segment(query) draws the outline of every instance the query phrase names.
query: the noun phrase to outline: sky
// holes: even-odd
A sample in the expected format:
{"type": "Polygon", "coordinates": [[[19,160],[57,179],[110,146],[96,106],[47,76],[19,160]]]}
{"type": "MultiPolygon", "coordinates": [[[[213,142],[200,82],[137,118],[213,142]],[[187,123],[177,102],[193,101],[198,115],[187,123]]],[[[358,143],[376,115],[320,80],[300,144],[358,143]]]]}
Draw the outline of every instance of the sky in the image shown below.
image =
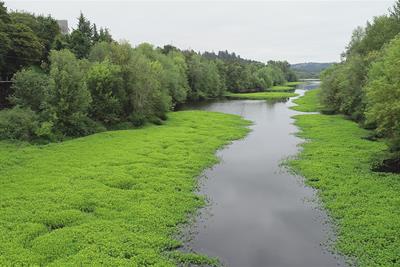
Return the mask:
{"type": "Polygon", "coordinates": [[[226,50],[234,52],[246,58],[265,62],[269,60],[286,60],[291,63],[312,62],[334,62],[340,60],[340,56],[350,39],[352,32],[356,27],[365,25],[367,21],[378,15],[386,14],[395,1],[391,0],[381,0],[369,1],[321,0],[305,1],[301,0],[249,1],[130,1],[97,1],[93,0],[81,1],[71,1],[54,0],[50,1],[30,0],[13,0],[4,2],[9,9],[32,12],[36,14],[50,14],[57,19],[67,19],[70,27],[75,28],[80,11],[92,22],[96,23],[98,27],[108,27],[116,40],[126,40],[135,45],[146,42],[159,46],[171,44],[182,49],[192,49],[196,51],[215,51],[226,50]]]}

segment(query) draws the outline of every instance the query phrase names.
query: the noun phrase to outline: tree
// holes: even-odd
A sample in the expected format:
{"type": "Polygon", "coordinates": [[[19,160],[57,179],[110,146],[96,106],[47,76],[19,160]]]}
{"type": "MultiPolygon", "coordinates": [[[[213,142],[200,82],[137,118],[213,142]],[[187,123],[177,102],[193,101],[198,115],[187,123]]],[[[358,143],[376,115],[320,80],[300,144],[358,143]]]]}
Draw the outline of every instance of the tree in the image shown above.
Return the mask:
{"type": "Polygon", "coordinates": [[[79,18],[78,21],[78,28],[73,31],[70,36],[69,41],[69,47],[75,54],[79,59],[83,58],[87,58],[88,55],[92,46],[92,37],[93,33],[91,25],[89,20],[86,19],[82,13],[81,13],[79,18]]]}
{"type": "Polygon", "coordinates": [[[100,31],[99,36],[99,40],[97,41],[102,42],[113,42],[113,39],[108,29],[106,27],[105,29],[101,28],[100,31]]]}
{"type": "Polygon", "coordinates": [[[122,117],[122,101],[125,97],[125,93],[123,87],[123,81],[120,67],[116,65],[112,64],[108,61],[104,61],[102,62],[93,64],[87,74],[86,82],[89,90],[91,93],[92,101],[90,109],[90,116],[95,120],[100,121],[105,124],[108,125],[114,124],[120,121],[122,117]]]}
{"type": "Polygon", "coordinates": [[[8,36],[11,41],[9,50],[5,57],[7,57],[5,61],[7,68],[4,72],[6,77],[10,78],[14,73],[23,67],[35,64],[40,64],[42,55],[43,47],[39,39],[29,27],[23,24],[18,23],[16,24],[8,24],[8,36]]]}
{"type": "Polygon", "coordinates": [[[87,127],[88,120],[87,117],[87,113],[91,99],[90,94],[85,83],[85,74],[81,71],[79,62],[76,58],[74,54],[67,50],[63,50],[59,51],[51,51],[50,56],[50,61],[51,65],[50,70],[50,76],[51,80],[49,88],[49,100],[51,107],[51,111],[55,121],[55,127],[63,134],[69,136],[78,136],[87,134],[91,131],[87,127]]]}
{"type": "Polygon", "coordinates": [[[270,88],[273,84],[273,82],[272,77],[268,68],[269,67],[263,67],[256,72],[255,75],[257,79],[259,84],[257,85],[261,88],[260,89],[264,90],[270,88]]]}
{"type": "Polygon", "coordinates": [[[8,34],[5,29],[6,29],[6,25],[0,21],[0,41],[1,39],[0,46],[0,79],[6,79],[7,73],[6,69],[7,55],[9,51],[11,48],[11,44],[12,42],[8,34]]]}
{"type": "Polygon", "coordinates": [[[382,57],[373,64],[368,74],[368,82],[366,86],[367,98],[367,111],[366,113],[367,121],[377,125],[377,132],[389,138],[392,142],[392,150],[396,151],[400,151],[400,75],[399,71],[400,49],[400,38],[397,37],[384,49],[382,57]]]}
{"type": "Polygon", "coordinates": [[[45,17],[46,16],[36,16],[32,14],[24,12],[12,12],[10,15],[13,23],[15,24],[19,23],[29,27],[34,33],[38,38],[43,48],[42,54],[41,56],[41,60],[46,60],[54,42],[56,36],[60,34],[60,30],[58,24],[56,20],[49,16],[45,17]]]}
{"type": "Polygon", "coordinates": [[[188,76],[190,88],[189,97],[192,100],[205,99],[222,95],[225,88],[223,84],[216,65],[214,62],[203,58],[197,54],[192,54],[188,62],[188,76]]]}
{"type": "Polygon", "coordinates": [[[161,86],[168,89],[169,94],[172,98],[174,104],[177,103],[183,103],[186,99],[187,93],[189,89],[186,74],[187,68],[186,63],[184,57],[180,52],[171,50],[167,55],[163,54],[161,49],[155,49],[151,44],[144,43],[139,45],[135,50],[145,56],[153,62],[157,62],[161,64],[162,68],[160,71],[160,78],[161,86]]]}
{"type": "Polygon", "coordinates": [[[92,42],[95,43],[99,42],[100,38],[99,33],[98,33],[96,24],[93,24],[92,31],[92,42]]]}
{"type": "Polygon", "coordinates": [[[110,43],[106,42],[97,42],[91,49],[88,58],[91,62],[101,62],[107,59],[112,60],[111,56],[112,46],[110,43]]]}

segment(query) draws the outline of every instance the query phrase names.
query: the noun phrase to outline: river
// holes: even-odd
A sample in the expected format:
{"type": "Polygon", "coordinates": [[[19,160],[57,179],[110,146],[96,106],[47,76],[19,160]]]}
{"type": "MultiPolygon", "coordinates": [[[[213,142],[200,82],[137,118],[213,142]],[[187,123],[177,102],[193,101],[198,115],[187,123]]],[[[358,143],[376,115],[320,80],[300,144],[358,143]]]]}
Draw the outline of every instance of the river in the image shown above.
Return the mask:
{"type": "MultiPolygon", "coordinates": [[[[304,141],[294,134],[299,130],[293,124],[292,116],[300,113],[289,109],[293,101],[273,103],[264,101],[244,100],[220,100],[187,106],[186,109],[196,109],[236,114],[252,121],[251,131],[244,139],[236,141],[218,152],[220,163],[205,171],[198,194],[206,196],[210,204],[203,209],[191,227],[186,249],[221,259],[224,265],[235,267],[319,267],[344,266],[344,259],[328,251],[327,244],[333,233],[326,214],[319,206],[314,189],[304,185],[303,179],[291,173],[282,165],[282,161],[298,153],[300,143],[304,141]]],[[[316,87],[317,83],[312,83],[295,90],[301,95],[308,89],[316,87]]]]}

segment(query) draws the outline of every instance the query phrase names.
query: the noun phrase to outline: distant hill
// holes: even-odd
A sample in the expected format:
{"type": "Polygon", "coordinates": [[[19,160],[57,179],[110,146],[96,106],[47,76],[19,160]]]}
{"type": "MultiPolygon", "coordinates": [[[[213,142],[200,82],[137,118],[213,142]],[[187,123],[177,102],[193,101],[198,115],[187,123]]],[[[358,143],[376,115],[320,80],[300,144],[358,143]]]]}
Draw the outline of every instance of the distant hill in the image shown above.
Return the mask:
{"type": "Polygon", "coordinates": [[[308,63],[304,63],[292,64],[291,67],[294,70],[298,77],[300,79],[319,78],[320,73],[334,63],[318,63],[310,62],[308,63]]]}

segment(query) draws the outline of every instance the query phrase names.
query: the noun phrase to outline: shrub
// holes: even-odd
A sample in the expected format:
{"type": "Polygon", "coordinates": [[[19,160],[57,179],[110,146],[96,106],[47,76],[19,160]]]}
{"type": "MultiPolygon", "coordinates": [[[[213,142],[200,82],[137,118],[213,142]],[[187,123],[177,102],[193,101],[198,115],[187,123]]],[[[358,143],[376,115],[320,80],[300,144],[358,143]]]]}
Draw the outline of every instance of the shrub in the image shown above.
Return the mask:
{"type": "Polygon", "coordinates": [[[28,107],[34,111],[38,112],[44,109],[48,100],[49,83],[50,79],[47,75],[34,68],[29,69],[21,70],[14,75],[13,80],[13,85],[14,95],[10,99],[13,104],[19,105],[23,107],[28,107]]]}
{"type": "Polygon", "coordinates": [[[35,112],[28,108],[22,108],[18,106],[11,109],[7,109],[0,112],[0,139],[16,139],[20,140],[29,141],[37,137],[37,132],[39,128],[38,116],[35,112]]]}

